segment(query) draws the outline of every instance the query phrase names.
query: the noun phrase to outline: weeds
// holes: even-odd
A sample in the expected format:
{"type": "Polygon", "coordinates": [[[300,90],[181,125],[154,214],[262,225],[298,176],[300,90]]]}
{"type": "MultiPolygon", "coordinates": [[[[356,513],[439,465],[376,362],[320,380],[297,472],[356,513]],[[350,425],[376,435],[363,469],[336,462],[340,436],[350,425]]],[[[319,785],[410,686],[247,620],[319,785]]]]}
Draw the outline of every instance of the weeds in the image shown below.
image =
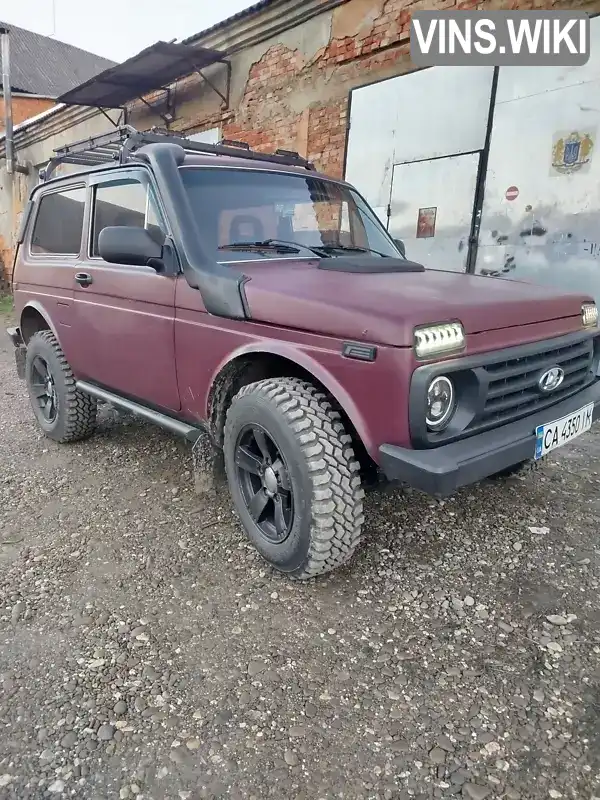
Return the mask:
{"type": "Polygon", "coordinates": [[[13,312],[13,300],[12,295],[8,294],[0,295],[0,312],[5,314],[13,312]]]}

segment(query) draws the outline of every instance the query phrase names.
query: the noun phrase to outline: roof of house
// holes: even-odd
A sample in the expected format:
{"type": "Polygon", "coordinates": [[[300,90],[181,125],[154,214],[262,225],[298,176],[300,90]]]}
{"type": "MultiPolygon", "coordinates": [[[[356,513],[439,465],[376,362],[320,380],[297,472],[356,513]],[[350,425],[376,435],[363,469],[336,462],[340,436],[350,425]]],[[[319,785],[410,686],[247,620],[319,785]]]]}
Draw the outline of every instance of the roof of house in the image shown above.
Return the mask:
{"type": "Polygon", "coordinates": [[[227,27],[233,22],[250,16],[266,8],[274,2],[274,0],[259,0],[259,1],[237,13],[219,22],[214,25],[195,34],[183,40],[183,44],[191,44],[200,38],[219,29],[227,27]]]}
{"type": "Polygon", "coordinates": [[[72,88],[86,81],[109,67],[114,66],[114,62],[52,38],[0,21],[0,28],[7,28],[10,32],[11,87],[13,90],[55,98],[72,88]]]}

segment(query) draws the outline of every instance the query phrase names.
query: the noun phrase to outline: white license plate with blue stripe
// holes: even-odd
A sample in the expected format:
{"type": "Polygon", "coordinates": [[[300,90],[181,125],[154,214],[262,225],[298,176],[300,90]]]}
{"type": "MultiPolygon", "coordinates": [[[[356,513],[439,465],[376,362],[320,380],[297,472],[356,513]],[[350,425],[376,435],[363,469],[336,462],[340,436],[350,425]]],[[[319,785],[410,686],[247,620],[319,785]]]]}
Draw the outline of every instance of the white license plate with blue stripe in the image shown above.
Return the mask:
{"type": "Polygon", "coordinates": [[[590,429],[592,425],[594,404],[592,403],[558,420],[536,427],[535,459],[539,459],[559,447],[571,441],[590,429]]]}

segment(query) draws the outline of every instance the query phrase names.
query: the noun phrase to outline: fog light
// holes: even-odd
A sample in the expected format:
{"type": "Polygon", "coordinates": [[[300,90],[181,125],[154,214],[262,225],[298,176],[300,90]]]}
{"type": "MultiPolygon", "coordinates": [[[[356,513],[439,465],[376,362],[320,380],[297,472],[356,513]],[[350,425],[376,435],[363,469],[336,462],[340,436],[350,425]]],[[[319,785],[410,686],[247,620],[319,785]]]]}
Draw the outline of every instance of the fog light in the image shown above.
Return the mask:
{"type": "Polygon", "coordinates": [[[596,327],[598,324],[598,311],[597,307],[595,303],[584,303],[581,310],[582,316],[582,322],[584,327],[596,327]]]}
{"type": "Polygon", "coordinates": [[[445,376],[438,376],[431,381],[427,393],[427,406],[426,423],[428,428],[433,431],[438,431],[447,426],[451,419],[455,409],[455,393],[453,385],[450,379],[445,376]]]}

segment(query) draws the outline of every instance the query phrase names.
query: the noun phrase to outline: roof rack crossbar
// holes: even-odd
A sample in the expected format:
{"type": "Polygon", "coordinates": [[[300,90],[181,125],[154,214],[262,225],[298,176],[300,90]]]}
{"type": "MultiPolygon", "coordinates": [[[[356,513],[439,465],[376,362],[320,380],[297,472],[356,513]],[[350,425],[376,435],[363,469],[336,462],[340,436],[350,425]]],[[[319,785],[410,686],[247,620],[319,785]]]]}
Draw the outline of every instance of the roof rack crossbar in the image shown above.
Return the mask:
{"type": "Polygon", "coordinates": [[[46,168],[40,172],[40,180],[48,180],[58,165],[65,163],[84,166],[107,164],[117,161],[122,164],[135,157],[135,151],[147,144],[162,143],[172,143],[181,146],[186,152],[230,156],[236,158],[267,162],[290,166],[300,166],[310,170],[316,169],[312,163],[295,152],[280,149],[273,153],[266,154],[252,150],[247,143],[228,140],[223,140],[217,144],[211,144],[193,141],[183,135],[173,134],[166,131],[153,129],[144,132],[140,132],[128,125],[124,125],[111,132],[80,140],[56,149],[46,168]]]}

